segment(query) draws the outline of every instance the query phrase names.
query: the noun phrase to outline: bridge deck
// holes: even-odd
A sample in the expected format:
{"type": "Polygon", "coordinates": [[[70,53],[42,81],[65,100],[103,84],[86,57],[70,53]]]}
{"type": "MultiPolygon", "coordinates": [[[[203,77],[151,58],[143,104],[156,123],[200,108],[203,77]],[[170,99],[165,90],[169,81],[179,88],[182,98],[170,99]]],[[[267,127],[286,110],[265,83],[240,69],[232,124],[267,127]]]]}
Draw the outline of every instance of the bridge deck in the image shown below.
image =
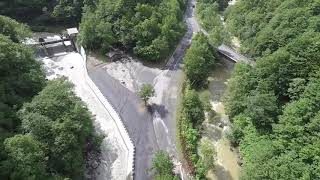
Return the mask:
{"type": "Polygon", "coordinates": [[[237,63],[239,62],[243,62],[248,64],[252,64],[255,62],[253,61],[247,57],[244,56],[240,54],[233,49],[229,47],[226,45],[223,44],[217,48],[218,52],[222,54],[227,57],[233,61],[237,63]]]}

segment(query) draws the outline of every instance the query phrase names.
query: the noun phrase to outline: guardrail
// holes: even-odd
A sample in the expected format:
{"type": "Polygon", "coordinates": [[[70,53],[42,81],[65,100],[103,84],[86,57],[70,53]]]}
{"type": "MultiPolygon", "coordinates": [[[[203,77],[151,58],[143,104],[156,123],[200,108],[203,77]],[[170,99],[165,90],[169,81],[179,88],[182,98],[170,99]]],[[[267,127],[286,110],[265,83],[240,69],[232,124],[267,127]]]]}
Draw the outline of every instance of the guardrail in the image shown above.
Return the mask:
{"type": "Polygon", "coordinates": [[[135,153],[135,147],[129,135],[127,130],[119,116],[115,110],[115,109],[107,100],[94,83],[89,76],[88,73],[86,66],[87,57],[85,51],[83,47],[80,48],[80,53],[84,61],[85,70],[86,74],[85,77],[86,82],[98,99],[103,105],[115,123],[123,141],[126,146],[128,152],[127,175],[130,179],[134,179],[134,173],[135,165],[134,167],[135,153]]]}

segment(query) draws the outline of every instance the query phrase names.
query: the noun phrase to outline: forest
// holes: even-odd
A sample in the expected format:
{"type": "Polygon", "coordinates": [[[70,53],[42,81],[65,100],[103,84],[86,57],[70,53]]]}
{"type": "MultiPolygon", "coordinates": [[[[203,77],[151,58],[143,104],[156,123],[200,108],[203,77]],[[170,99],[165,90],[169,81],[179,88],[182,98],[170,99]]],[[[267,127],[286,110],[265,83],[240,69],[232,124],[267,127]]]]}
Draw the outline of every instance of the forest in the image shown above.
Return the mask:
{"type": "Polygon", "coordinates": [[[228,28],[234,36],[239,37],[242,43],[241,51],[257,60],[254,67],[244,64],[237,64],[228,85],[228,89],[224,99],[227,111],[233,123],[233,127],[230,138],[235,146],[239,146],[241,155],[243,159],[242,179],[320,179],[319,159],[320,155],[319,149],[320,145],[319,131],[320,111],[319,103],[320,91],[320,12],[320,0],[280,0],[260,1],[242,0],[226,10],[226,20],[228,28]]]}
{"type": "Polygon", "coordinates": [[[98,153],[101,141],[101,137],[94,133],[93,122],[93,116],[88,110],[85,104],[77,97],[73,91],[73,85],[63,78],[52,81],[47,81],[41,63],[35,59],[34,50],[21,42],[31,34],[29,27],[19,23],[8,17],[0,16],[0,115],[0,179],[63,179],[67,178],[76,179],[81,179],[84,175],[87,153],[98,153]]]}
{"type": "Polygon", "coordinates": [[[87,3],[93,2],[93,0],[75,0],[77,1],[69,0],[5,0],[0,2],[0,14],[11,17],[22,22],[27,23],[31,26],[32,30],[47,30],[46,26],[59,25],[76,25],[80,22],[82,13],[82,8],[86,2],[87,3]]]}
{"type": "Polygon", "coordinates": [[[186,3],[186,0],[147,1],[141,0],[136,1],[124,0],[115,1],[111,0],[101,0],[97,3],[93,3],[84,7],[84,12],[80,26],[80,43],[86,48],[92,50],[99,50],[105,53],[113,47],[124,49],[129,52],[142,59],[154,62],[166,59],[173,50],[180,39],[184,35],[185,29],[185,25],[182,20],[186,3]]]}
{"type": "Polygon", "coordinates": [[[202,27],[208,34],[209,41],[212,46],[217,47],[221,45],[222,43],[226,44],[230,42],[230,37],[229,33],[224,26],[222,21],[221,16],[228,5],[229,0],[197,0],[196,12],[197,18],[202,27]]]}

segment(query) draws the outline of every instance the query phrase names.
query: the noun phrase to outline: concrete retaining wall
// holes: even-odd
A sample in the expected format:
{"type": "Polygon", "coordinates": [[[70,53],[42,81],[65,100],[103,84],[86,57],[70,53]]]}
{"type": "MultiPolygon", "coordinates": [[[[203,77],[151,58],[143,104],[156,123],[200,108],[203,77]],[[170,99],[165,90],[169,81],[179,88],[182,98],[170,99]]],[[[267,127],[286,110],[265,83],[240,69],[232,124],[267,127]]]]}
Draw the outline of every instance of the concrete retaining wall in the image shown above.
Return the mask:
{"type": "Polygon", "coordinates": [[[88,85],[92,90],[99,100],[104,106],[105,108],[108,112],[117,126],[117,130],[119,131],[123,141],[126,146],[128,153],[127,171],[127,175],[128,179],[133,179],[134,175],[134,166],[135,152],[135,148],[133,143],[129,135],[127,130],[119,116],[115,110],[115,108],[110,104],[97,87],[93,82],[89,76],[88,73],[86,66],[86,61],[87,59],[85,51],[83,47],[80,48],[80,53],[85,63],[84,62],[86,72],[85,79],[85,80],[88,85]]]}

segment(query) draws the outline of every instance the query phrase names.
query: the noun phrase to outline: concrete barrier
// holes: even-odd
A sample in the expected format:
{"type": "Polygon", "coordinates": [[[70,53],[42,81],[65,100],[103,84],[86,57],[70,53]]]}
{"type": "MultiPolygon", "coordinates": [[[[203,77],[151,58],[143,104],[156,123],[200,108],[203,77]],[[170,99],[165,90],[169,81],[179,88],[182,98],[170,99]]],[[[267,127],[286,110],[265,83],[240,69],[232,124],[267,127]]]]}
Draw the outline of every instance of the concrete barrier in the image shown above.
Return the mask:
{"type": "Polygon", "coordinates": [[[134,169],[135,151],[135,147],[129,135],[127,130],[119,116],[115,110],[115,109],[107,100],[98,88],[91,79],[88,74],[87,68],[86,67],[86,63],[87,57],[85,51],[83,47],[80,48],[80,53],[84,61],[85,70],[86,74],[85,76],[85,80],[88,85],[94,93],[110,115],[117,127],[118,132],[119,131],[123,141],[126,146],[128,153],[127,172],[127,176],[130,180],[134,178],[134,169]]]}

